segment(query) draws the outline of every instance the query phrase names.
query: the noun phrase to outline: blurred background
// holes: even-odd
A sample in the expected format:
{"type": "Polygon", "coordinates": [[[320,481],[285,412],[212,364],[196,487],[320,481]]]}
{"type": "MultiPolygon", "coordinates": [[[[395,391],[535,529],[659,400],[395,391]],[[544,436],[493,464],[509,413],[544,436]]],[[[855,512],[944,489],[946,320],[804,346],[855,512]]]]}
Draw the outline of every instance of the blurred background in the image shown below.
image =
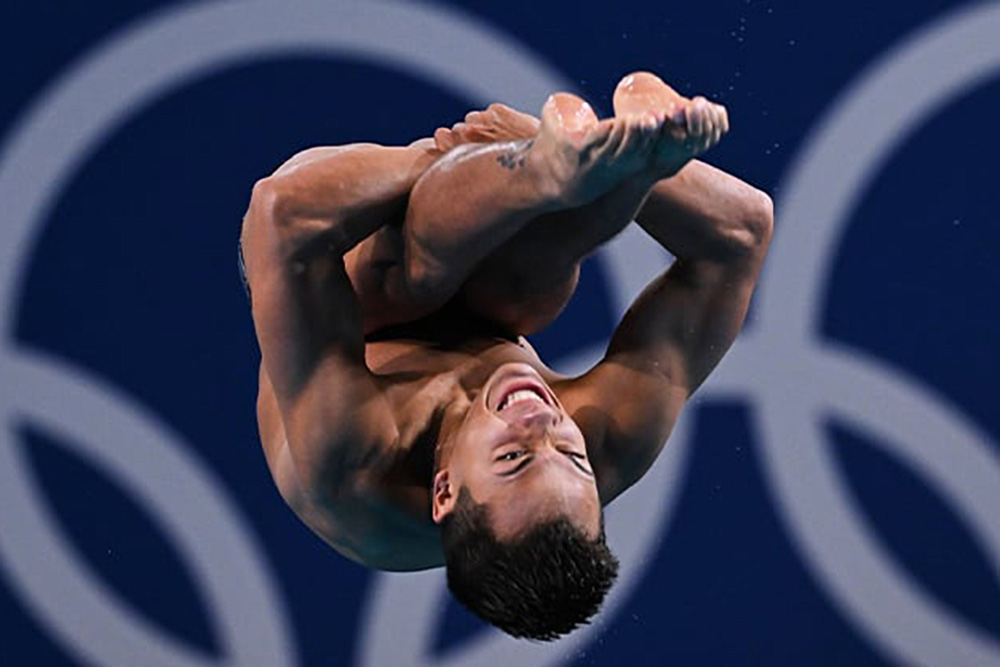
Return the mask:
{"type": "MultiPolygon", "coordinates": [[[[999,255],[1000,3],[943,1],[802,3],[788,0],[725,0],[685,3],[295,1],[4,3],[0,6],[0,623],[0,664],[15,666],[285,666],[922,665],[952,667],[1000,665],[1000,368],[999,255]],[[694,400],[656,468],[608,511],[609,537],[624,563],[621,581],[595,624],[549,646],[513,642],[484,627],[448,600],[441,572],[391,576],[369,571],[337,555],[296,520],[273,489],[256,436],[254,406],[259,355],[236,268],[236,238],[253,183],[303,147],[359,141],[406,143],[497,99],[536,114],[548,92],[577,91],[605,116],[617,79],[638,68],[655,71],[685,95],[703,94],[728,106],[733,130],[705,159],[771,193],[778,206],[772,253],[742,340],[694,400]]],[[[567,372],[587,367],[637,290],[669,261],[642,233],[631,229],[587,264],[579,292],[561,322],[534,339],[543,357],[567,372]]]]}

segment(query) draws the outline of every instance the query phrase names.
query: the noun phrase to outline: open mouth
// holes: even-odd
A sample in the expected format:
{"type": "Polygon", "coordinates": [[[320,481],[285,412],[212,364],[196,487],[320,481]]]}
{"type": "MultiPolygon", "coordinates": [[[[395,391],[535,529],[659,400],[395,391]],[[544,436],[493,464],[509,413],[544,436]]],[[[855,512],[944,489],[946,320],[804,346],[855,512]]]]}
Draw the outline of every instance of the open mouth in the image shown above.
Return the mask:
{"type": "Polygon", "coordinates": [[[558,403],[542,378],[538,375],[537,371],[526,364],[512,363],[496,373],[489,389],[486,401],[488,408],[495,413],[505,412],[515,406],[520,406],[519,410],[529,410],[531,403],[543,405],[553,409],[557,408],[558,403]]]}
{"type": "Polygon", "coordinates": [[[533,384],[521,384],[507,389],[498,406],[497,411],[501,412],[517,404],[528,402],[534,402],[548,405],[546,397],[539,387],[533,384]]]}

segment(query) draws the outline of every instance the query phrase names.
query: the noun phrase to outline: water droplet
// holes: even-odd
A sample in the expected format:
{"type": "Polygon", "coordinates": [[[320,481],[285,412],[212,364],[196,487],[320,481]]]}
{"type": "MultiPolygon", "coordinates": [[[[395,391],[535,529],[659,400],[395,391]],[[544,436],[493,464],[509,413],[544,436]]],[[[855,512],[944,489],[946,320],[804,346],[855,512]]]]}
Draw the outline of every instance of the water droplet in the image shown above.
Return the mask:
{"type": "Polygon", "coordinates": [[[960,219],[954,219],[953,221],[953,225],[957,226],[960,225],[960,219]]]}
{"type": "Polygon", "coordinates": [[[796,44],[796,40],[792,39],[793,40],[789,40],[788,44],[791,46],[795,46],[796,44]]]}

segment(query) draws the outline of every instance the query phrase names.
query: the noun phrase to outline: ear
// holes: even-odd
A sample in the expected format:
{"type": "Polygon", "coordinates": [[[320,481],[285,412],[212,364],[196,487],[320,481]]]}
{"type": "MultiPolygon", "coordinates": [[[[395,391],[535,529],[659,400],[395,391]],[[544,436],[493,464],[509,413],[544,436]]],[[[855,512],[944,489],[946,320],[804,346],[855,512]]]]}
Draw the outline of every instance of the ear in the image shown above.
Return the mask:
{"type": "Polygon", "coordinates": [[[447,470],[441,470],[435,475],[432,492],[432,518],[435,523],[440,524],[443,519],[453,511],[457,500],[457,490],[453,489],[450,479],[449,474],[447,470]]]}

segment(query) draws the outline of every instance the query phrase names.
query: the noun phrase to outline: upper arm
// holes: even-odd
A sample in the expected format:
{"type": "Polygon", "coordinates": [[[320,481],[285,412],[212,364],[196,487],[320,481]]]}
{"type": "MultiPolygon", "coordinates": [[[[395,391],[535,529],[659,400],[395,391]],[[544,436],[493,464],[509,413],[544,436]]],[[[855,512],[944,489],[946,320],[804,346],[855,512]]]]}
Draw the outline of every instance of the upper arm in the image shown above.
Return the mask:
{"type": "Polygon", "coordinates": [[[256,184],[244,224],[241,242],[244,254],[247,278],[253,298],[252,315],[265,369],[274,387],[279,401],[296,396],[308,382],[324,356],[336,352],[346,360],[363,364],[363,340],[358,303],[345,272],[335,224],[325,225],[320,221],[313,222],[288,212],[287,193],[272,179],[256,184]]]}
{"type": "Polygon", "coordinates": [[[638,297],[614,334],[604,359],[591,371],[575,381],[572,403],[576,418],[590,441],[591,454],[603,500],[608,502],[640,478],[654,462],[687,400],[723,357],[741,330],[770,236],[725,261],[689,259],[679,259],[638,297]]]}
{"type": "MultiPolygon", "coordinates": [[[[376,381],[366,367],[360,309],[344,269],[343,257],[344,241],[336,210],[315,219],[298,214],[294,183],[281,183],[272,178],[257,184],[245,219],[242,240],[248,281],[253,295],[253,320],[262,355],[263,374],[267,379],[265,390],[272,392],[293,465],[307,489],[320,480],[332,481],[365,457],[358,454],[394,439],[394,419],[376,381]]],[[[281,457],[268,456],[273,472],[281,457]]]]}

